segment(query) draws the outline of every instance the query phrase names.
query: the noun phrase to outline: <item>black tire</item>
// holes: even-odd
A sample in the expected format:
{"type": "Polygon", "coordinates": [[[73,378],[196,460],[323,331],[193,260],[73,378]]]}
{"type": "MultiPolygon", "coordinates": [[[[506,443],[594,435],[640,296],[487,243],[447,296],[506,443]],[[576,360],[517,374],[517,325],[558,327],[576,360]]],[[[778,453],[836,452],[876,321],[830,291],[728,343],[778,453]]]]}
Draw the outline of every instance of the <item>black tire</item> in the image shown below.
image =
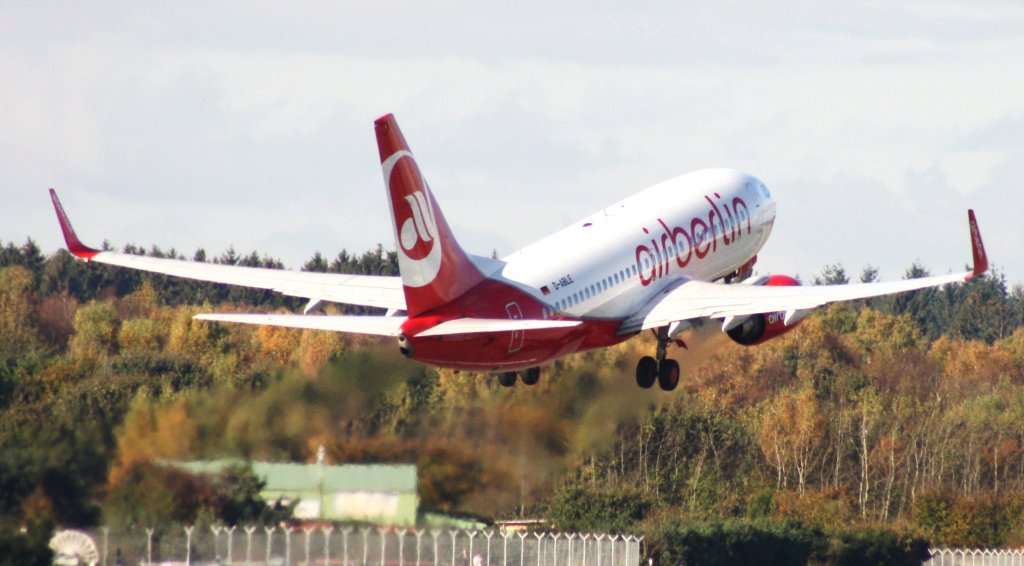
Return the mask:
{"type": "Polygon", "coordinates": [[[521,379],[525,385],[530,386],[534,385],[539,382],[540,376],[540,367],[533,367],[535,368],[530,368],[521,373],[521,379]]]}
{"type": "Polygon", "coordinates": [[[655,359],[650,356],[643,356],[638,362],[636,370],[636,380],[638,385],[642,388],[647,389],[651,387],[657,379],[658,371],[658,365],[655,359]]]}
{"type": "Polygon", "coordinates": [[[517,372],[505,372],[498,374],[498,383],[505,387],[511,387],[515,385],[517,377],[517,372]]]}
{"type": "Polygon", "coordinates": [[[678,385],[680,377],[680,368],[678,362],[672,359],[664,359],[658,370],[658,380],[660,388],[665,391],[673,391],[678,385]]]}

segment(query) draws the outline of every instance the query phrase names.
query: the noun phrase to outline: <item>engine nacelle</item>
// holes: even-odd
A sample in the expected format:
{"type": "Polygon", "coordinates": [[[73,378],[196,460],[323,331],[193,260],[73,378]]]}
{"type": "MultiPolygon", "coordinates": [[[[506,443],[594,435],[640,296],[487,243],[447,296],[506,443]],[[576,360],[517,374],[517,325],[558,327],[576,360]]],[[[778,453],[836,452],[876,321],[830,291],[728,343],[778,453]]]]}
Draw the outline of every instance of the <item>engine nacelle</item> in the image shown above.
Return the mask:
{"type": "MultiPolygon", "coordinates": [[[[728,330],[726,331],[730,338],[737,343],[746,346],[756,345],[781,335],[796,328],[809,311],[803,310],[753,314],[741,322],[727,321],[728,330]]],[[[785,275],[772,275],[753,282],[752,285],[777,286],[797,286],[801,284],[793,278],[785,275]]]]}

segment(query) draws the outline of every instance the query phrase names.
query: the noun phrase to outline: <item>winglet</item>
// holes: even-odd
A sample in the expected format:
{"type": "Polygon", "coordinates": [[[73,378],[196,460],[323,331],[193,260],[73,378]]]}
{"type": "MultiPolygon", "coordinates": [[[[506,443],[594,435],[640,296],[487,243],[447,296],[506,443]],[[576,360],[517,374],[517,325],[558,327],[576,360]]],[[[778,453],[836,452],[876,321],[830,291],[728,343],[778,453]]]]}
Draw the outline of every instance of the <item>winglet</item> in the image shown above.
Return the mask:
{"type": "Polygon", "coordinates": [[[989,266],[987,255],[985,251],[973,208],[968,210],[973,260],[973,268],[972,273],[967,276],[967,280],[981,275],[987,271],[989,266]]]}
{"type": "Polygon", "coordinates": [[[49,191],[68,249],[74,255],[87,261],[97,255],[101,251],[89,247],[83,244],[78,238],[60,202],[54,189],[52,187],[49,191]]]}

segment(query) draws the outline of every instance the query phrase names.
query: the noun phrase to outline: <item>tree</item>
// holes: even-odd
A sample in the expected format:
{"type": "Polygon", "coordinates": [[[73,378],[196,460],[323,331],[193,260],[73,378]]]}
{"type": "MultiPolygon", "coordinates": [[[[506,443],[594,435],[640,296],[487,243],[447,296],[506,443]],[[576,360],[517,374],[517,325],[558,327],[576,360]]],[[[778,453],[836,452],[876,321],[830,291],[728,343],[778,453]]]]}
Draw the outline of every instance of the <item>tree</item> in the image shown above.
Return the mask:
{"type": "Polygon", "coordinates": [[[813,285],[841,285],[849,283],[849,279],[840,263],[825,266],[819,276],[814,276],[813,285]]]}
{"type": "Polygon", "coordinates": [[[110,303],[105,301],[101,302],[94,301],[78,309],[74,316],[73,325],[75,334],[70,343],[71,352],[78,357],[91,360],[98,360],[116,352],[117,346],[117,334],[119,330],[120,321],[114,308],[110,303]]]}

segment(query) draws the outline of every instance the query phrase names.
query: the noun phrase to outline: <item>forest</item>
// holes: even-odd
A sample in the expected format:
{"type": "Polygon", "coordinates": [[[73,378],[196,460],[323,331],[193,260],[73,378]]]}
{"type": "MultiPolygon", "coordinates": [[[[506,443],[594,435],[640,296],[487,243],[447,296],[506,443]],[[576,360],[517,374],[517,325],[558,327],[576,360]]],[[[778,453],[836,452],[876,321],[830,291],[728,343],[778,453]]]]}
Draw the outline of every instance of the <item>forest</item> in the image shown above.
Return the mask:
{"type": "MultiPolygon", "coordinates": [[[[648,337],[556,361],[535,387],[502,388],[493,377],[441,370],[406,361],[389,341],[313,331],[213,324],[192,320],[199,311],[295,311],[301,304],[271,293],[173,279],[78,261],[62,250],[47,258],[30,239],[22,244],[0,243],[0,545],[38,546],[54,526],[162,526],[205,521],[275,520],[252,501],[259,484],[242,469],[213,483],[158,465],[161,460],[225,457],[312,462],[321,443],[330,462],[406,462],[418,464],[422,509],[483,518],[544,517],[560,529],[645,533],[658,563],[738,551],[719,548],[725,540],[744,540],[747,549],[786,548],[805,560],[839,564],[857,548],[882,547],[917,560],[928,544],[989,547],[1024,544],[1024,289],[995,272],[961,285],[821,308],[791,333],[749,349],[732,343],[713,322],[687,331],[689,349],[672,352],[684,368],[680,388],[672,393],[638,389],[632,376],[636,359],[654,347],[648,337]]],[[[301,269],[368,274],[396,274],[395,254],[380,247],[361,254],[315,255],[301,269]]],[[[274,258],[228,250],[215,258],[198,249],[188,260],[282,268],[274,258]]],[[[813,277],[814,282],[848,282],[844,267],[832,264],[813,277]]],[[[127,245],[125,252],[183,258],[179,252],[127,245]]],[[[913,264],[904,276],[926,276],[927,268],[913,264]]],[[[867,266],[858,279],[873,281],[878,272],[867,266]]]]}

